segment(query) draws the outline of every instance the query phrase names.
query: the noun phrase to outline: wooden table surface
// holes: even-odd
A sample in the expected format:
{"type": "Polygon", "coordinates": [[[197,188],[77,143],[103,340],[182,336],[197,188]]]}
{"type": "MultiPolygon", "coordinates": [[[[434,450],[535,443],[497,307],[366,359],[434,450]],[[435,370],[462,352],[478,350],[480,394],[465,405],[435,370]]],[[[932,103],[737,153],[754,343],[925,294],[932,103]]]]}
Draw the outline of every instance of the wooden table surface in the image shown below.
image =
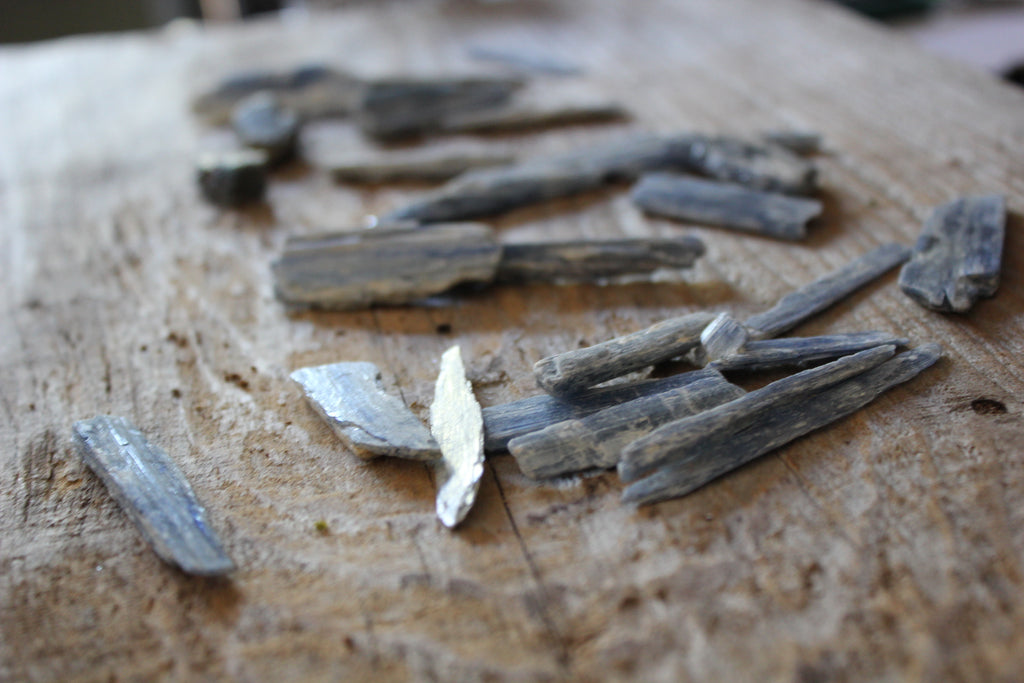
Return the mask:
{"type": "MultiPolygon", "coordinates": [[[[925,55],[905,41],[825,3],[802,0],[557,0],[490,4],[427,1],[366,4],[334,14],[205,29],[177,26],[158,33],[80,38],[0,50],[0,521],[0,680],[564,680],[1011,680],[1024,670],[1024,449],[1020,418],[1024,388],[1024,94],[973,71],[925,55]],[[584,66],[582,84],[628,103],[634,121],[509,138],[523,152],[561,149],[635,129],[719,131],[749,135],[770,127],[811,128],[824,133],[825,217],[806,242],[793,245],[694,227],[709,249],[700,266],[680,280],[617,286],[501,287],[431,307],[288,316],[273,297],[268,265],[287,235],[353,227],[423,190],[407,187],[360,190],[336,186],[314,164],[275,175],[266,208],[221,212],[198,198],[191,162],[210,135],[187,110],[191,94],[237,68],[325,61],[366,74],[479,70],[466,48],[480,45],[552,55],[584,66]],[[618,502],[622,486],[613,473],[533,483],[508,455],[489,458],[477,505],[460,530],[444,529],[433,516],[434,481],[425,465],[401,461],[360,462],[311,412],[287,374],[301,365],[365,359],[381,366],[386,386],[425,417],[441,351],[460,343],[480,402],[489,405],[535,393],[530,366],[542,356],[631,331],[671,315],[710,308],[745,315],[762,310],[781,295],[885,241],[912,242],[932,206],[967,193],[1006,193],[1011,209],[1001,290],[964,317],[924,311],[897,290],[894,274],[795,331],[800,334],[878,329],[945,346],[940,365],[838,424],[800,440],[682,499],[638,510],[618,502]],[[127,415],[176,458],[203,500],[239,569],[228,581],[194,579],[159,561],[69,444],[71,423],[101,413],[127,415]]],[[[677,235],[687,227],[642,217],[619,191],[517,212],[496,222],[504,239],[677,235]]],[[[366,145],[347,122],[308,127],[303,141],[314,159],[366,145]]],[[[544,87],[562,89],[575,81],[550,77],[544,87]]]]}

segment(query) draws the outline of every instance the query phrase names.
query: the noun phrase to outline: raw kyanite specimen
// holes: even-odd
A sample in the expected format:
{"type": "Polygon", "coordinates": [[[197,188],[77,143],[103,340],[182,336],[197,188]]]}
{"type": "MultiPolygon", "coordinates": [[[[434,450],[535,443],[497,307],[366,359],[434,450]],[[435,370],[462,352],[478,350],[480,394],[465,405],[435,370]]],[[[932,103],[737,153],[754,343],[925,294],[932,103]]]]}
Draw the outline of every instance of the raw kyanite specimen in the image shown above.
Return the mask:
{"type": "Polygon", "coordinates": [[[650,273],[662,269],[676,269],[689,268],[705,251],[704,243],[691,235],[665,239],[631,239],[537,243],[516,243],[504,245],[495,280],[505,282],[536,281],[590,281],[619,276],[650,273]]]}
{"type": "Polygon", "coordinates": [[[418,135],[438,130],[451,117],[503,104],[524,82],[517,78],[477,78],[412,79],[408,78],[382,79],[367,83],[358,113],[358,120],[364,133],[377,138],[391,139],[418,135]]]}
{"type": "Polygon", "coordinates": [[[272,265],[278,297],[290,306],[334,309],[352,309],[378,304],[401,304],[442,292],[459,283],[491,281],[501,256],[501,247],[490,228],[480,224],[462,223],[432,226],[428,229],[384,228],[352,233],[337,233],[288,240],[281,258],[272,265]]]}
{"type": "Polygon", "coordinates": [[[264,152],[256,150],[231,150],[222,152],[210,152],[202,154],[197,161],[197,178],[203,197],[217,206],[232,207],[260,201],[264,198],[266,188],[267,168],[267,157],[264,152]]]}
{"type": "Polygon", "coordinates": [[[353,183],[426,182],[442,182],[473,169],[511,164],[515,157],[506,150],[481,148],[476,149],[426,148],[380,154],[335,163],[330,168],[330,173],[336,182],[353,183]]]}
{"type": "Polygon", "coordinates": [[[289,160],[296,152],[299,130],[299,117],[277,96],[270,92],[259,92],[244,99],[237,104],[232,115],[232,125],[241,142],[247,146],[264,151],[269,159],[269,163],[274,164],[289,160]]]}
{"type": "Polygon", "coordinates": [[[439,519],[450,529],[464,520],[475,500],[484,464],[484,438],[481,408],[474,397],[470,383],[466,378],[459,347],[454,345],[442,355],[439,375],[436,383],[434,400],[430,409],[431,432],[440,446],[442,456],[436,465],[438,486],[436,509],[439,519]]]}
{"type": "Polygon", "coordinates": [[[362,458],[367,459],[379,456],[390,456],[418,460],[434,460],[440,456],[440,448],[424,424],[397,398],[386,393],[382,387],[380,370],[371,362],[343,362],[298,369],[290,375],[303,389],[310,406],[325,420],[332,430],[362,458]]]}
{"type": "MultiPolygon", "coordinates": [[[[901,354],[848,379],[751,413],[735,410],[733,404],[725,404],[705,413],[667,425],[626,448],[622,463],[661,452],[668,456],[659,460],[663,465],[648,476],[629,485],[623,493],[623,502],[647,504],[686,495],[722,475],[780,446],[855,412],[889,389],[912,378],[937,361],[942,352],[938,345],[928,344],[901,354]]],[[[756,392],[752,392],[732,403],[748,400],[756,392]]]]}
{"type": "Polygon", "coordinates": [[[761,145],[730,137],[712,137],[697,140],[691,149],[690,158],[690,168],[702,175],[722,181],[739,184],[754,190],[807,195],[817,190],[817,170],[814,164],[791,153],[778,145],[761,145]]]}
{"type": "Polygon", "coordinates": [[[214,89],[197,97],[193,103],[193,111],[208,123],[218,125],[229,123],[232,111],[239,101],[262,90],[274,92],[303,120],[329,116],[343,116],[354,110],[360,101],[365,85],[361,80],[348,73],[327,66],[314,64],[300,67],[292,71],[283,73],[260,71],[234,75],[224,80],[214,89]]]}
{"type": "Polygon", "coordinates": [[[592,346],[573,350],[542,359],[535,364],[533,369],[537,384],[550,393],[557,395],[573,394],[603,382],[669,359],[684,355],[700,343],[700,336],[705,327],[715,319],[716,315],[708,312],[697,312],[666,320],[639,331],[592,346]]]}
{"type": "Polygon", "coordinates": [[[750,371],[789,367],[803,367],[825,360],[830,360],[872,348],[885,345],[906,346],[907,340],[887,333],[871,331],[867,332],[804,337],[791,337],[775,339],[760,339],[749,341],[738,351],[721,356],[709,362],[707,366],[723,371],[750,371]]]}
{"type": "Polygon", "coordinates": [[[521,207],[591,191],[612,183],[634,180],[644,173],[670,171],[703,173],[760,189],[806,188],[806,177],[813,178],[813,166],[779,149],[772,150],[727,139],[714,139],[698,134],[678,133],[663,135],[633,135],[559,154],[526,160],[518,164],[471,172],[455,178],[440,189],[409,205],[390,212],[387,219],[438,222],[470,219],[501,214],[521,207]],[[786,160],[777,164],[763,161],[781,158],[786,160]],[[763,150],[763,154],[755,154],[752,150],[763,150]]]}
{"type": "Polygon", "coordinates": [[[509,402],[483,408],[486,452],[504,452],[510,440],[567,420],[580,419],[604,409],[642,397],[660,393],[703,380],[709,373],[703,369],[690,372],[681,373],[662,378],[650,379],[601,387],[566,396],[556,396],[544,393],[509,402]]]}
{"type": "Polygon", "coordinates": [[[786,295],[769,310],[753,316],[745,321],[746,327],[752,331],[752,335],[761,338],[774,337],[797,326],[815,314],[828,308],[902,263],[909,257],[910,251],[906,246],[890,242],[854,259],[838,269],[786,295]]]}
{"type": "Polygon", "coordinates": [[[744,390],[726,381],[716,370],[706,369],[691,374],[694,380],[652,395],[644,396],[607,408],[588,416],[561,422],[510,440],[508,447],[524,474],[536,479],[573,473],[593,468],[610,468],[617,464],[623,448],[638,438],[669,422],[704,411],[743,395],[744,390]]]}
{"type": "MultiPolygon", "coordinates": [[[[571,394],[639,369],[690,353],[697,347],[706,328],[716,317],[714,313],[698,312],[657,323],[645,329],[585,348],[572,350],[540,360],[534,365],[534,373],[539,386],[554,394],[571,394]]],[[[773,337],[792,328],[852,293],[904,261],[910,250],[899,244],[887,244],[855,259],[841,268],[785,296],[771,309],[748,319],[743,325],[750,339],[773,337]]],[[[728,329],[742,335],[733,325],[729,324],[728,329]]],[[[714,332],[714,337],[724,334],[724,329],[714,332]]],[[[734,337],[726,346],[735,344],[738,338],[734,337]]],[[[747,342],[742,349],[747,350],[752,342],[747,342]]]]}
{"type": "Polygon", "coordinates": [[[289,305],[341,309],[414,302],[442,292],[459,283],[577,280],[597,280],[619,275],[649,273],[662,268],[688,268],[705,251],[702,242],[690,236],[663,240],[618,240],[591,242],[515,244],[502,246],[487,226],[473,223],[434,224],[428,228],[382,228],[356,233],[342,233],[289,240],[282,256],[273,266],[279,297],[289,305]]]}
{"type": "Polygon", "coordinates": [[[922,306],[936,311],[966,313],[979,298],[993,296],[998,288],[1006,218],[1005,198],[998,195],[962,198],[938,207],[925,224],[923,232],[917,242],[910,260],[900,272],[899,285],[903,291],[922,306]]]}
{"type": "Polygon", "coordinates": [[[659,173],[644,176],[632,191],[632,199],[641,208],[648,213],[680,220],[723,227],[788,240],[798,240],[805,238],[807,222],[821,215],[822,207],[821,201],[749,189],[732,184],[677,175],[659,173]]]}
{"type": "Polygon", "coordinates": [[[772,130],[762,133],[761,138],[767,143],[780,146],[796,154],[805,155],[820,153],[823,146],[823,137],[819,132],[796,130],[772,130]]]}
{"type": "Polygon", "coordinates": [[[517,49],[504,49],[480,45],[467,48],[467,55],[475,60],[494,62],[522,73],[535,73],[552,76],[574,76],[582,74],[582,68],[577,65],[548,55],[517,49]]]}
{"type": "Polygon", "coordinates": [[[577,102],[554,103],[512,102],[505,106],[468,112],[448,117],[441,125],[443,131],[451,133],[496,133],[579,124],[607,122],[625,119],[628,114],[619,103],[602,100],[581,100],[577,102]]]}
{"type": "Polygon", "coordinates": [[[385,220],[398,221],[411,220],[423,223],[430,223],[469,220],[498,215],[518,208],[598,189],[605,184],[604,176],[590,169],[578,169],[546,164],[526,164],[473,170],[455,178],[438,190],[411,204],[391,212],[385,216],[385,220]]]}
{"type": "MultiPolygon", "coordinates": [[[[704,413],[668,424],[629,445],[624,452],[619,465],[619,474],[624,481],[631,482],[647,474],[670,461],[679,454],[689,453],[691,440],[708,434],[725,433],[740,433],[762,412],[772,409],[786,410],[789,403],[820,389],[830,386],[880,364],[892,356],[895,350],[891,345],[867,350],[782,379],[704,413]]],[[[801,420],[798,413],[789,413],[794,422],[801,420]]]]}
{"type": "Polygon", "coordinates": [[[220,540],[212,529],[204,508],[197,499],[189,483],[165,451],[149,442],[133,424],[124,417],[98,416],[92,419],[76,422],[73,427],[74,441],[83,460],[100,478],[160,558],[179,567],[187,573],[205,576],[218,576],[231,572],[236,567],[226,553],[220,540]]]}

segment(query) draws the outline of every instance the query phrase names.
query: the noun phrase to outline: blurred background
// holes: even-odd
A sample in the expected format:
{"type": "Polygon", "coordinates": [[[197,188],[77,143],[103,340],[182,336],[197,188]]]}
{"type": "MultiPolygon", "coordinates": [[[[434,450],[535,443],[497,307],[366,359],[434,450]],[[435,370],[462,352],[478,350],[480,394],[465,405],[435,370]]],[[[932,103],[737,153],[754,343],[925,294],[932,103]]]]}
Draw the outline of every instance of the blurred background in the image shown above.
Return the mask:
{"type": "MultiPolygon", "coordinates": [[[[841,3],[906,35],[930,51],[992,73],[1024,85],[1024,0],[821,0],[841,3]]],[[[315,12],[366,0],[0,0],[0,43],[23,43],[77,34],[153,28],[181,18],[210,21],[232,21],[270,12],[315,12]]]]}

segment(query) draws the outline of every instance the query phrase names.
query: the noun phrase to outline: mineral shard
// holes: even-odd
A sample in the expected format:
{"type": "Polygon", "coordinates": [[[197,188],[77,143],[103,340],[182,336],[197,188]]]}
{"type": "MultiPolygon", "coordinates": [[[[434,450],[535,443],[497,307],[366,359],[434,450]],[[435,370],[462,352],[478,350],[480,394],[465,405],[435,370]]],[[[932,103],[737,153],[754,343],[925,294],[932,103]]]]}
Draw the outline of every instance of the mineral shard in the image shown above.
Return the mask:
{"type": "Polygon", "coordinates": [[[688,269],[705,251],[704,243],[695,237],[685,236],[672,239],[634,239],[512,244],[504,244],[496,281],[588,281],[625,275],[647,274],[662,269],[688,269]]]}
{"type": "Polygon", "coordinates": [[[423,423],[397,398],[386,393],[382,387],[380,370],[371,362],[343,362],[318,366],[300,368],[291,374],[291,378],[301,385],[310,405],[339,437],[360,457],[367,459],[379,456],[391,456],[423,461],[436,460],[440,455],[440,448],[423,423]]]}
{"type": "Polygon", "coordinates": [[[232,112],[232,125],[240,141],[245,145],[266,152],[270,164],[277,164],[288,160],[294,156],[297,148],[300,118],[277,96],[270,92],[258,92],[240,101],[232,112]]]}
{"type": "Polygon", "coordinates": [[[310,64],[285,73],[267,72],[253,72],[235,75],[224,80],[214,89],[197,97],[193,103],[193,112],[214,126],[229,123],[233,108],[244,98],[261,91],[271,91],[277,95],[304,120],[328,116],[343,116],[354,110],[360,101],[364,87],[363,82],[350,74],[324,65],[310,64]]]}
{"type": "Polygon", "coordinates": [[[501,257],[501,248],[488,226],[464,223],[433,226],[429,229],[403,228],[383,228],[353,233],[335,233],[287,240],[282,257],[272,265],[278,297],[289,306],[331,309],[352,309],[378,304],[401,304],[442,292],[459,283],[474,282],[489,282],[493,277],[501,257]]]}
{"type": "Polygon", "coordinates": [[[770,130],[763,133],[761,137],[765,142],[783,147],[789,151],[799,155],[807,155],[816,154],[822,151],[824,142],[822,134],[814,131],[796,130],[770,130]]]}
{"type": "Polygon", "coordinates": [[[937,208],[927,221],[910,259],[900,272],[899,285],[906,294],[922,306],[936,311],[966,313],[979,298],[993,296],[998,288],[1006,219],[1005,197],[997,195],[960,198],[937,208]]]}
{"type": "Polygon", "coordinates": [[[794,422],[802,421],[800,414],[789,410],[788,405],[820,389],[831,386],[876,366],[893,356],[895,349],[892,345],[867,350],[782,379],[709,411],[667,424],[648,435],[635,441],[624,450],[618,468],[620,476],[625,482],[632,482],[673,460],[694,452],[693,445],[696,440],[714,436],[742,434],[757,417],[766,411],[781,410],[794,422]]]}
{"type": "Polygon", "coordinates": [[[449,117],[442,122],[441,127],[447,133],[499,133],[580,124],[619,121],[627,118],[628,112],[617,102],[593,100],[555,104],[512,103],[506,106],[469,112],[449,117]]]}
{"type": "Polygon", "coordinates": [[[743,349],[748,340],[749,334],[746,328],[727,313],[721,313],[702,331],[700,339],[702,354],[702,364],[737,354],[743,349]]]}
{"type": "Polygon", "coordinates": [[[482,413],[466,377],[459,347],[454,345],[442,355],[439,374],[436,383],[434,400],[430,409],[431,432],[440,446],[442,456],[436,467],[439,482],[436,503],[436,513],[445,526],[453,528],[465,518],[475,500],[484,465],[484,438],[482,413]]]}
{"type": "Polygon", "coordinates": [[[646,396],[664,392],[702,380],[709,375],[704,369],[661,378],[649,379],[597,388],[566,396],[555,396],[545,393],[527,397],[519,400],[484,408],[485,451],[494,453],[506,451],[511,439],[543,429],[559,422],[582,418],[609,407],[646,396]]]}
{"type": "Polygon", "coordinates": [[[775,193],[753,190],[731,184],[677,175],[659,173],[644,176],[632,191],[632,200],[647,213],[680,220],[728,228],[788,240],[798,240],[805,238],[807,222],[821,214],[823,205],[818,200],[792,197],[775,193]]]}
{"type": "Polygon", "coordinates": [[[509,152],[498,149],[469,149],[428,148],[374,155],[333,164],[330,168],[330,173],[336,182],[353,183],[426,182],[443,182],[467,171],[492,166],[508,165],[514,161],[514,156],[509,152]]]}
{"type": "Polygon", "coordinates": [[[701,334],[705,327],[715,319],[715,313],[697,312],[663,321],[642,330],[589,347],[569,351],[542,359],[533,366],[537,384],[550,393],[558,395],[572,394],[639,369],[683,355],[699,344],[701,334]]]}
{"type": "Polygon", "coordinates": [[[370,136],[386,140],[418,135],[435,131],[442,127],[444,121],[454,116],[503,104],[524,84],[519,78],[480,78],[411,79],[407,78],[381,79],[367,84],[358,114],[358,120],[363,131],[370,136]]]}
{"type": "Polygon", "coordinates": [[[72,436],[82,459],[100,478],[160,558],[179,567],[186,573],[204,576],[220,576],[235,570],[235,565],[227,555],[220,540],[212,529],[204,508],[197,499],[189,483],[165,451],[150,443],[130,421],[122,417],[98,416],[92,419],[75,422],[72,436]]]}
{"type": "Polygon", "coordinates": [[[759,337],[774,337],[793,328],[810,317],[836,303],[905,261],[911,253],[906,246],[894,243],[881,246],[853,260],[849,263],[783,297],[773,308],[749,318],[744,324],[759,337]]]}
{"type": "Polygon", "coordinates": [[[730,137],[714,137],[699,139],[691,149],[689,167],[703,175],[722,181],[739,184],[754,190],[807,195],[817,191],[817,170],[814,164],[791,153],[778,145],[761,145],[730,137]]]}
{"type": "Polygon", "coordinates": [[[938,360],[942,352],[938,345],[928,344],[899,355],[866,372],[773,409],[759,413],[740,431],[698,431],[680,440],[671,461],[646,478],[632,484],[624,490],[623,501],[643,505],[683,496],[703,486],[714,479],[778,447],[846,416],[865,406],[887,390],[911,379],[938,360]]]}
{"type": "Polygon", "coordinates": [[[753,371],[789,367],[804,367],[821,361],[830,360],[883,345],[906,346],[907,340],[887,333],[872,331],[867,332],[804,337],[753,340],[748,342],[736,353],[724,355],[710,362],[707,366],[723,371],[753,371]]]}
{"type": "Polygon", "coordinates": [[[598,189],[606,183],[601,173],[589,169],[574,169],[551,164],[534,163],[474,170],[457,177],[438,190],[411,204],[391,212],[385,216],[385,220],[410,220],[427,223],[469,220],[497,215],[522,207],[598,189]]]}
{"type": "Polygon", "coordinates": [[[261,201],[264,197],[267,183],[267,157],[265,153],[257,150],[233,150],[224,152],[208,152],[200,156],[197,162],[197,180],[204,198],[216,205],[226,207],[235,207],[250,203],[261,201]]]}
{"type": "Polygon", "coordinates": [[[691,374],[699,376],[688,383],[610,407],[583,418],[567,420],[511,440],[507,446],[525,475],[536,479],[563,475],[594,468],[610,468],[616,465],[625,446],[662,425],[709,409],[742,396],[745,391],[725,380],[716,370],[706,369],[691,374]]]}

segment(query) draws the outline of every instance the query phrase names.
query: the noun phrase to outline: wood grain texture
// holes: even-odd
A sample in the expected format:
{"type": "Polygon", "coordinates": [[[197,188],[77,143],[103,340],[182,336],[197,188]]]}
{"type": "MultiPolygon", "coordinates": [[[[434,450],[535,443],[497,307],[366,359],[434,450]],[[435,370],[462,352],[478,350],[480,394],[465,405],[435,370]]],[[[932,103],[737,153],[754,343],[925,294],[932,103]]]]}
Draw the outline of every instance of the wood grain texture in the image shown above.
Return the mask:
{"type": "MultiPolygon", "coordinates": [[[[0,519],[0,679],[477,680],[1011,680],[1024,668],[1024,446],[1020,419],[1024,389],[1024,221],[1024,95],[985,76],[935,59],[826,3],[790,0],[469,3],[371,3],[304,21],[75,39],[0,50],[0,330],[0,519]],[[689,129],[747,136],[772,127],[821,131],[828,151],[817,159],[826,207],[819,228],[796,245],[698,228],[708,254],[679,279],[619,286],[499,287],[433,307],[287,316],[273,296],[269,264],[289,234],[346,228],[411,201],[419,191],[407,188],[337,189],[326,174],[294,166],[273,175],[265,207],[222,213],[199,199],[191,162],[208,135],[187,113],[190,95],[241,67],[281,70],[327,57],[360,74],[438,73],[471,68],[466,47],[482,44],[551,54],[579,64],[596,91],[628,102],[633,122],[515,138],[523,154],[557,153],[628,131],[689,129]],[[530,368],[537,359],[698,310],[726,310],[742,321],[788,292],[886,241],[912,242],[932,207],[964,194],[1006,194],[1010,210],[1000,291],[962,317],[923,310],[897,290],[893,273],[793,331],[799,336],[873,329],[945,347],[944,362],[834,426],[807,436],[686,497],[638,511],[620,504],[621,483],[611,474],[545,484],[528,481],[508,455],[488,459],[476,506],[452,534],[433,518],[435,483],[422,463],[358,461],[307,408],[287,373],[305,365],[365,359],[381,367],[385,386],[424,418],[442,350],[458,342],[478,399],[484,407],[536,393],[530,368]],[[191,579],[158,560],[70,446],[71,422],[100,413],[123,414],[175,454],[239,568],[228,582],[191,579]]],[[[671,236],[679,226],[643,217],[620,192],[599,192],[509,214],[493,224],[510,240],[671,236]]],[[[372,149],[349,123],[322,121],[303,130],[303,153],[372,149]]]]}

